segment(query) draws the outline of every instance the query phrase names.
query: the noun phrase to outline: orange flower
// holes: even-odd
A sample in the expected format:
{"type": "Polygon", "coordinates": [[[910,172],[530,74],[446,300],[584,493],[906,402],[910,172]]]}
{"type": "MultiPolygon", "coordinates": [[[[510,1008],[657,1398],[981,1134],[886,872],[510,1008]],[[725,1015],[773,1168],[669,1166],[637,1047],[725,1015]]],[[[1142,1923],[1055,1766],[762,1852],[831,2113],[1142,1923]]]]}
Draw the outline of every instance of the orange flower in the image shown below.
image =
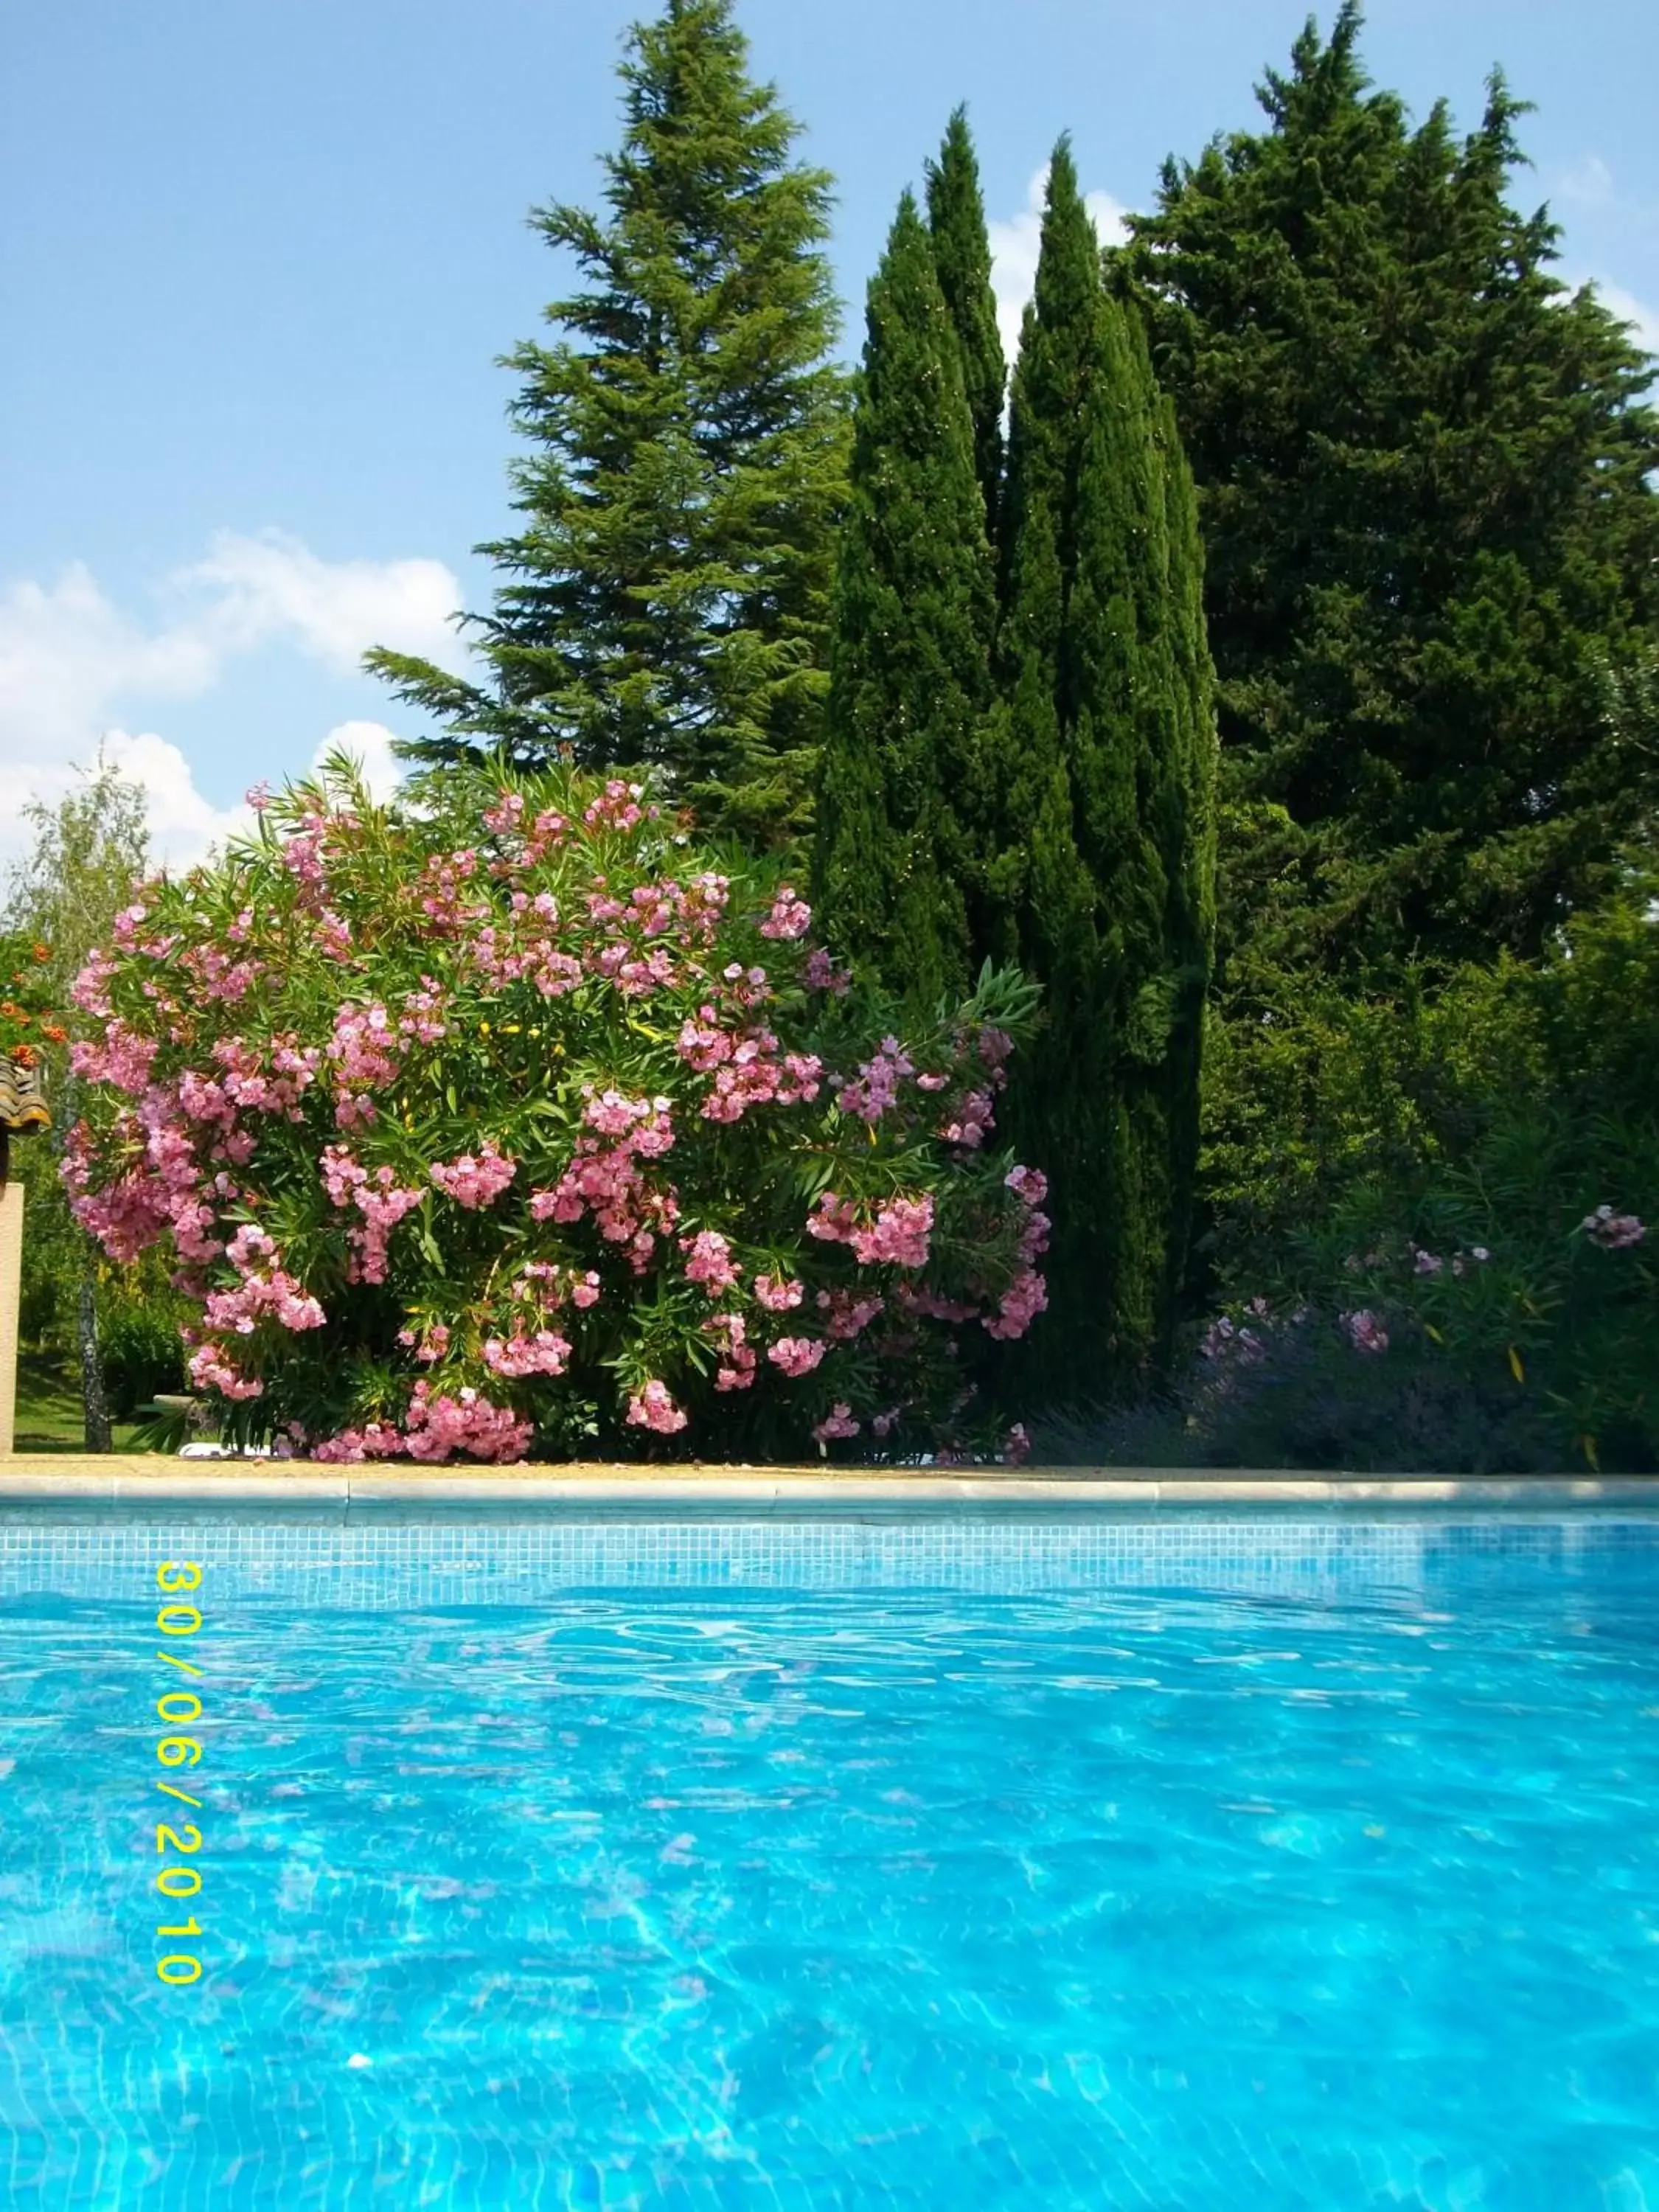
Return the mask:
{"type": "Polygon", "coordinates": [[[29,1045],[21,1043],[12,1047],[10,1055],[15,1063],[26,1070],[32,1069],[37,1064],[38,1055],[29,1045]]]}
{"type": "Polygon", "coordinates": [[[44,942],[36,941],[31,948],[33,957],[39,963],[49,961],[52,956],[50,946],[44,942]]]}
{"type": "Polygon", "coordinates": [[[41,1032],[43,1038],[54,1044],[62,1044],[67,1042],[67,1032],[58,1025],[43,1024],[41,1032]]]}

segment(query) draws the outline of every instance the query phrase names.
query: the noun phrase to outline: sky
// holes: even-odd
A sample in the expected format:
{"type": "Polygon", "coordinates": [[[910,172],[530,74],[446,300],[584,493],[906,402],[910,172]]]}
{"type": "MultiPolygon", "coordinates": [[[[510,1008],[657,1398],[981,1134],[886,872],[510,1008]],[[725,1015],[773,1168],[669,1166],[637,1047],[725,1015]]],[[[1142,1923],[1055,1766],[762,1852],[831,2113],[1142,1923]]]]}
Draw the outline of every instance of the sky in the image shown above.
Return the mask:
{"type": "MultiPolygon", "coordinates": [[[[489,605],[492,571],[470,549],[507,526],[510,378],[495,357],[529,336],[573,272],[526,224],[535,204],[600,204],[599,156],[619,139],[617,65],[627,27],[653,0],[58,0],[0,12],[0,864],[23,847],[30,799],[54,799],[100,751],[147,784],[159,856],[182,865],[241,819],[246,787],[298,774],[342,738],[386,784],[392,738],[419,726],[358,663],[375,642],[466,666],[453,612],[489,605]]],[[[965,99],[978,148],[1008,350],[1034,271],[1044,164],[1066,129],[1103,236],[1125,210],[1150,207],[1165,155],[1195,157],[1212,134],[1253,127],[1262,70],[1285,65],[1307,0],[738,0],[754,70],[805,128],[796,151],[837,179],[832,262],[844,307],[843,358],[862,344],[864,291],[903,185],[918,186],[953,105],[965,99]]],[[[1532,165],[1514,187],[1527,209],[1546,201],[1564,229],[1560,274],[1588,282],[1659,351],[1659,9],[1638,0],[1370,0],[1364,52],[1370,74],[1421,115],[1443,97],[1460,129],[1475,125],[1493,65],[1537,108],[1521,126],[1532,165]]]]}

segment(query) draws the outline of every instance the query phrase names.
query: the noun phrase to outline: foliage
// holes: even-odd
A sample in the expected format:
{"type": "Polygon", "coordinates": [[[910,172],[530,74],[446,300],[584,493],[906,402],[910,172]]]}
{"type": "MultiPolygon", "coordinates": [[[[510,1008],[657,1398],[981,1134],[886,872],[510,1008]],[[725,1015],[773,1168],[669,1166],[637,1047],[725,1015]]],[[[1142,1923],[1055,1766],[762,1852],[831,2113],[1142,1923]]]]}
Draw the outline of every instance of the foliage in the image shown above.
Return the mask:
{"type": "Polygon", "coordinates": [[[65,1041],[48,974],[52,960],[51,945],[24,931],[0,934],[0,1058],[9,1060],[21,1072],[34,1069],[49,1045],[65,1041]]]}
{"type": "Polygon", "coordinates": [[[714,866],[678,819],[626,785],[558,770],[530,779],[459,768],[420,780],[392,806],[374,805],[341,759],[264,808],[257,836],[180,881],[148,885],[75,987],[90,1029],[73,1049],[88,1097],[67,1164],[78,1216],[117,1260],[159,1247],[195,1308],[191,1377],[222,1406],[227,1431],[322,1455],[509,1458],[696,1433],[719,1449],[775,1450],[868,1433],[887,1451],[993,1448],[969,1416],[954,1346],[971,1322],[1012,1337],[1042,1305],[1042,1181],[984,1146],[1005,1057],[1031,1022],[1031,993],[1012,978],[986,974],[971,1000],[883,1039],[893,1007],[803,944],[811,910],[747,861],[714,866]]]}
{"type": "Polygon", "coordinates": [[[931,240],[907,191],[868,295],[866,342],[854,433],[849,507],[841,534],[828,723],[820,784],[812,887],[831,945],[922,1007],[963,989],[977,966],[969,906],[978,860],[973,844],[983,718],[989,704],[995,589],[959,346],[936,276],[931,240]]]}
{"type": "Polygon", "coordinates": [[[927,202],[933,258],[941,295],[958,343],[965,393],[973,425],[975,467],[984,501],[988,541],[996,544],[1004,454],[1002,421],[1006,377],[991,276],[992,262],[977,162],[963,107],[958,106],[951,118],[939,161],[927,165],[927,202]]]}
{"type": "MultiPolygon", "coordinates": [[[[1282,910],[1298,967],[1538,953],[1565,913],[1585,908],[1614,884],[1618,847],[1652,807],[1656,766],[1616,747],[1601,711],[1603,664],[1628,665],[1659,611],[1659,420],[1641,401],[1654,367],[1588,289],[1570,295],[1552,273],[1559,235],[1545,212],[1522,216],[1506,198],[1522,106],[1495,76],[1481,126],[1459,144],[1441,105],[1413,131],[1398,96],[1370,89],[1359,60],[1360,9],[1346,0],[1328,43],[1310,26],[1260,93],[1267,127],[1214,143],[1195,163],[1167,163],[1157,213],[1136,219],[1126,255],[1202,494],[1210,636],[1218,671],[1230,802],[1282,806],[1297,832],[1299,901],[1282,910]]],[[[1228,870],[1253,867],[1249,842],[1232,841],[1228,870]]]]}
{"type": "Polygon", "coordinates": [[[491,613],[472,617],[493,685],[486,690],[408,656],[377,649],[368,663],[447,728],[406,748],[425,760],[475,759],[500,744],[525,769],[568,757],[586,768],[658,765],[710,826],[762,846],[802,847],[825,692],[833,525],[845,490],[845,380],[830,361],[838,316],[825,256],[830,179],[788,158],[798,127],[746,74],[746,42],[732,23],[731,0],[672,0],[659,21],[634,28],[623,66],[625,126],[621,153],[605,157],[610,222],[559,204],[534,218],[549,244],[572,252],[590,287],[546,311],[574,336],[550,346],[526,343],[507,358],[524,380],[513,414],[532,450],[512,469],[521,532],[479,547],[501,574],[491,613]]]}
{"type": "MultiPolygon", "coordinates": [[[[72,981],[94,945],[106,939],[115,915],[128,902],[148,856],[145,793],[100,758],[55,805],[35,802],[24,809],[33,842],[9,873],[4,917],[25,945],[45,945],[47,957],[31,964],[40,995],[58,1013],[29,1030],[42,1057],[53,1128],[13,1147],[13,1173],[24,1184],[26,1215],[20,1319],[22,1339],[42,1360],[61,1370],[79,1368],[87,1410],[88,1445],[95,1448],[103,1426],[100,1331],[119,1342],[146,1328],[175,1329],[179,1310],[163,1270],[153,1257],[133,1267],[108,1267],[72,1218],[57,1170],[64,1134],[78,1110],[64,1029],[72,981]]],[[[175,1337],[170,1360],[152,1363],[149,1387],[179,1387],[184,1368],[175,1337]]]]}
{"type": "MultiPolygon", "coordinates": [[[[1491,1431],[1487,1448],[1633,1469],[1659,1465],[1659,1405],[1650,1350],[1659,1331],[1659,1277],[1641,1227],[1659,1215],[1659,1110],[1650,1076],[1659,1054],[1659,930],[1649,903],[1659,882],[1650,857],[1630,867],[1618,895],[1573,920],[1540,963],[1468,963],[1431,990],[1420,969],[1358,992],[1322,985],[1269,1020],[1237,1020],[1218,1034],[1212,1061],[1206,1170],[1215,1218],[1208,1253],[1236,1327],[1249,1300],[1266,1294],[1277,1317],[1302,1307],[1325,1316],[1327,1346],[1346,1330],[1377,1376],[1359,1388],[1352,1352],[1344,1362],[1351,1393],[1391,1403],[1417,1374],[1462,1397],[1491,1431]]],[[[1251,1376],[1244,1396],[1262,1406],[1264,1377],[1251,1376]]]]}
{"type": "Polygon", "coordinates": [[[1013,1103],[1020,1142],[1052,1167],[1060,1190],[1052,1271],[1055,1324],[1025,1364],[1053,1384],[1084,1368],[1117,1390],[1155,1370],[1169,1352],[1195,1171],[1199,1071],[1212,921],[1214,732],[1200,598],[1201,563],[1187,468],[1136,326],[1103,283],[1092,228],[1064,141],[1051,163],[1036,287],[1015,374],[1003,519],[1004,607],[999,647],[1000,705],[988,742],[996,796],[988,878],[995,914],[990,943],[1044,985],[1048,1025],[1013,1103]]]}

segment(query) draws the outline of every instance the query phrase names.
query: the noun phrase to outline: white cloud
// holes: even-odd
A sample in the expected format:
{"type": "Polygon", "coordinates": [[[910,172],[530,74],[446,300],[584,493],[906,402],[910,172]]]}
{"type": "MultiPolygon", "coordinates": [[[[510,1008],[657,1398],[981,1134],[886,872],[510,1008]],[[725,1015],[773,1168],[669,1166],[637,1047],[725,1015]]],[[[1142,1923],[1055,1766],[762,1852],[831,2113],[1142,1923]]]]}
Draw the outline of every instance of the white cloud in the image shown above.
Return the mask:
{"type": "MultiPolygon", "coordinates": [[[[1024,208],[1008,221],[991,221],[988,225],[993,262],[992,278],[1005,358],[1011,371],[1017,358],[1023,313],[1034,291],[1048,168],[1046,161],[1030,179],[1024,208]]],[[[1122,243],[1127,238],[1126,206],[1104,191],[1096,191],[1085,195],[1085,203],[1102,245],[1122,243]]]]}
{"type": "Polygon", "coordinates": [[[1608,164],[1600,156],[1593,154],[1585,155],[1560,173],[1556,196],[1580,207],[1598,208],[1611,206],[1618,199],[1613,173],[1608,164]]]}
{"type": "MultiPolygon", "coordinates": [[[[27,578],[0,590],[0,860],[16,854],[28,840],[21,810],[32,798],[52,802],[73,787],[77,769],[100,753],[149,792],[156,857],[185,866],[248,818],[246,807],[217,808],[197,787],[191,765],[179,747],[153,730],[134,731],[135,708],[210,694],[235,658],[264,647],[284,647],[340,674],[353,674],[368,647],[379,642],[458,665],[466,657],[449,620],[460,586],[442,563],[428,560],[325,562],[296,540],[270,532],[256,537],[228,532],[215,537],[205,558],[165,578],[157,594],[161,618],[148,623],[112,602],[85,563],[72,563],[51,584],[27,578]]],[[[319,746],[316,759],[336,743],[361,756],[377,794],[396,780],[390,730],[374,721],[340,723],[319,746]]]]}
{"type": "Polygon", "coordinates": [[[1583,280],[1592,283],[1601,302],[1615,318],[1632,325],[1635,343],[1650,354],[1659,355],[1659,313],[1623,288],[1599,277],[1583,280]]]}
{"type": "Polygon", "coordinates": [[[289,642],[308,655],[344,672],[355,672],[364,649],[376,643],[442,661],[456,650],[452,617],[459,593],[456,578],[442,563],[431,560],[326,562],[282,532],[268,532],[254,538],[227,532],[215,535],[207,559],[179,571],[169,581],[170,592],[184,607],[185,624],[194,624],[226,652],[247,651],[275,641],[289,642]]]}

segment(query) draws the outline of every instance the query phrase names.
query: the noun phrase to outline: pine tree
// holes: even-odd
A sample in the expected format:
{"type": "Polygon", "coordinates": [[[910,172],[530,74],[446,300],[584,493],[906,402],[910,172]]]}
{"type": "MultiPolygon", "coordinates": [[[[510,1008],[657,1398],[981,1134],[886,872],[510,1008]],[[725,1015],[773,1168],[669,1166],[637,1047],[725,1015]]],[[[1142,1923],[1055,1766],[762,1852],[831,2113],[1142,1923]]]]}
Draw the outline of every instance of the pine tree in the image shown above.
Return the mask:
{"type": "Polygon", "coordinates": [[[1036,284],[1015,376],[1005,521],[1003,799],[992,873],[1013,893],[1010,945],[1045,985],[1049,1019],[1046,1039],[1012,1103],[1019,1141],[1055,1180],[1049,1319],[1029,1353],[1027,1376],[1058,1389],[1116,1393],[1154,1373],[1168,1352],[1192,1200],[1203,1002],[1209,969],[1213,742],[1188,478],[1138,328],[1103,283],[1094,234],[1063,140],[1051,165],[1036,284]]]}
{"type": "Polygon", "coordinates": [[[994,545],[1004,459],[1002,426],[1006,373],[991,279],[992,262],[976,157],[963,106],[951,116],[938,164],[927,164],[927,195],[930,229],[939,283],[960,346],[965,389],[973,420],[976,468],[985,501],[987,535],[994,545]]]}
{"type": "Polygon", "coordinates": [[[830,941],[930,1011],[942,993],[966,988],[974,966],[969,899],[975,872],[972,831],[995,618],[994,575],[975,463],[974,432],[956,338],[936,274],[929,235],[907,191],[867,296],[867,323],[835,599],[830,700],[818,800],[812,899],[830,941]]]}
{"type": "Polygon", "coordinates": [[[511,471],[522,532],[479,547],[501,572],[491,613],[470,617],[490,673],[488,689],[383,648],[367,658],[402,698],[436,715],[446,729],[404,750],[433,762],[501,747],[526,766],[565,753],[592,767],[659,765],[710,830],[786,848],[805,837],[825,692],[834,526],[845,490],[846,380],[828,361],[839,323],[825,255],[831,179],[789,159],[799,127],[747,74],[747,48],[727,0],[671,0],[659,21],[634,27],[623,65],[625,129],[621,153],[605,157],[610,221],[557,204],[533,218],[550,245],[572,249],[590,289],[549,307],[546,319],[574,334],[550,346],[526,343],[506,359],[523,379],[513,419],[533,447],[511,471]]]}
{"type": "MultiPolygon", "coordinates": [[[[1495,76],[1480,127],[1459,143],[1441,105],[1413,131],[1396,96],[1371,90],[1359,60],[1360,7],[1346,0],[1327,44],[1310,21],[1286,76],[1270,75],[1260,94],[1267,125],[1165,168],[1158,213],[1136,221],[1126,262],[1137,280],[1203,501],[1210,636],[1218,670],[1227,785],[1243,817],[1285,824],[1304,893],[1297,957],[1330,969],[1395,966],[1415,950],[1438,965],[1507,946],[1525,956],[1613,878],[1619,842],[1653,805],[1656,775],[1616,750],[1601,708],[1604,664],[1626,665],[1659,615],[1659,420],[1640,402],[1653,368],[1589,292],[1570,296],[1551,273],[1559,236],[1546,211],[1523,216],[1506,199],[1522,106],[1495,76]]],[[[1233,847],[1227,903],[1248,940],[1267,890],[1253,840],[1233,847]]]]}

